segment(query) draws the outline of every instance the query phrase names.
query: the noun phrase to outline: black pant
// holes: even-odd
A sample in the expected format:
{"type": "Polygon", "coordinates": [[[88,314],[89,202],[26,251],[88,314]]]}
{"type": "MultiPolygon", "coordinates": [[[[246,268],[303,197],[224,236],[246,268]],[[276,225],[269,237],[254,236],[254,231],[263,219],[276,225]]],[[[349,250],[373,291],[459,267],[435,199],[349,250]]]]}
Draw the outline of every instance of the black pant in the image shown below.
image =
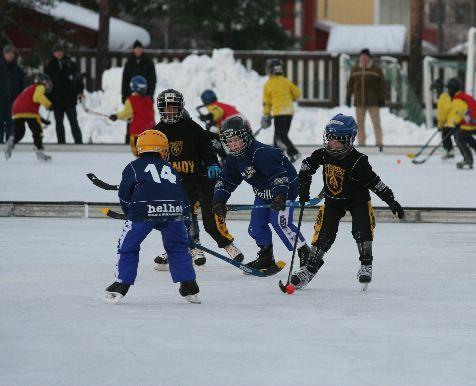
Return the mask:
{"type": "Polygon", "coordinates": [[[56,131],[59,145],[65,143],[64,114],[66,113],[68,120],[70,124],[73,137],[76,144],[82,144],[82,134],[78,123],[77,116],[76,107],[74,106],[69,108],[55,107],[54,110],[54,114],[56,125],[56,131]]]}
{"type": "Polygon", "coordinates": [[[293,156],[299,153],[298,151],[291,141],[288,136],[293,116],[291,115],[279,115],[273,117],[274,121],[275,134],[274,137],[274,146],[282,149],[282,150],[287,152],[288,156],[293,156]]]}
{"type": "Polygon", "coordinates": [[[470,147],[476,152],[476,141],[472,135],[476,135],[476,130],[469,130],[457,129],[455,136],[456,143],[464,158],[465,162],[473,163],[473,156],[470,147]]]}
{"type": "Polygon", "coordinates": [[[12,131],[12,105],[8,99],[0,99],[0,143],[4,143],[4,137],[7,141],[12,131]]]}
{"type": "Polygon", "coordinates": [[[14,138],[14,145],[21,141],[24,136],[26,130],[25,125],[27,123],[32,133],[34,144],[39,150],[43,149],[43,130],[39,118],[13,118],[14,138]]]}
{"type": "Polygon", "coordinates": [[[451,139],[454,130],[453,128],[449,128],[445,127],[441,129],[442,143],[443,147],[447,152],[453,150],[453,146],[452,137],[451,139]]]}
{"type": "MultiPolygon", "coordinates": [[[[347,211],[331,205],[323,205],[319,209],[314,227],[314,232],[312,241],[312,245],[327,252],[335,241],[340,221],[347,211]]],[[[373,240],[373,231],[375,227],[375,220],[373,208],[370,201],[358,204],[348,210],[352,217],[352,234],[356,242],[360,243],[373,240]]]]}
{"type": "MultiPolygon", "coordinates": [[[[216,180],[211,180],[204,176],[198,176],[194,177],[183,177],[183,184],[194,213],[198,207],[201,207],[202,220],[205,230],[216,242],[219,248],[223,248],[233,241],[233,237],[228,231],[225,220],[223,217],[216,216],[212,211],[212,204],[216,180]]],[[[197,226],[191,226],[190,231],[190,239],[198,242],[199,231],[197,226]]],[[[197,223],[195,218],[192,223],[197,223]]]]}

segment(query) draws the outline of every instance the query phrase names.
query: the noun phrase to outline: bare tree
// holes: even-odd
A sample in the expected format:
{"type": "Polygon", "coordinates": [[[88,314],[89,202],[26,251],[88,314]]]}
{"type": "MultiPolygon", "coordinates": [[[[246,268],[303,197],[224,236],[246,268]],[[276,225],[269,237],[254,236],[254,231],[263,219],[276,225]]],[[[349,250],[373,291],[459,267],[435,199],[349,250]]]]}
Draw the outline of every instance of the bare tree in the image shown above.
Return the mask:
{"type": "Polygon", "coordinates": [[[98,30],[97,51],[97,55],[96,78],[94,88],[98,90],[101,86],[101,78],[103,73],[109,66],[109,60],[108,56],[109,46],[109,28],[111,12],[109,2],[108,0],[99,0],[99,26],[98,30]]]}
{"type": "Polygon", "coordinates": [[[408,76],[410,83],[415,91],[416,95],[421,99],[422,89],[421,85],[422,81],[422,36],[424,20],[423,17],[423,10],[424,0],[411,0],[411,20],[410,43],[410,55],[408,71],[408,76]]]}

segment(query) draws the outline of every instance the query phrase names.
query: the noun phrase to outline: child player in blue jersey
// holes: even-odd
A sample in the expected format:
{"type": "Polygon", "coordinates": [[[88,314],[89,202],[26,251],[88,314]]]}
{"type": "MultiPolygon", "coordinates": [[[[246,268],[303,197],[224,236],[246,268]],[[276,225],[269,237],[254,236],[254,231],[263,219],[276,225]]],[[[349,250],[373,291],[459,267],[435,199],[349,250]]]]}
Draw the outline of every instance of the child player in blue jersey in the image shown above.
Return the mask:
{"type": "MultiPolygon", "coordinates": [[[[273,226],[274,230],[288,249],[292,251],[297,233],[297,228],[293,223],[293,207],[286,207],[286,201],[296,199],[298,192],[298,179],[296,171],[287,157],[283,154],[282,150],[260,143],[253,138],[251,128],[247,120],[238,114],[229,118],[223,122],[220,133],[220,139],[229,151],[225,166],[215,187],[213,207],[214,212],[220,216],[226,216],[226,203],[232,193],[244,179],[251,185],[255,194],[255,205],[269,204],[270,208],[257,208],[252,210],[249,228],[249,233],[260,249],[257,258],[246,265],[256,269],[268,269],[275,265],[271,230],[269,224],[273,226]]],[[[297,246],[301,265],[304,266],[311,250],[307,245],[303,236],[299,233],[299,240],[297,246]]]]}
{"type": "Polygon", "coordinates": [[[167,162],[169,147],[168,139],[163,133],[157,130],[148,130],[139,135],[137,142],[137,150],[139,158],[128,164],[123,171],[118,193],[122,209],[127,218],[118,245],[119,260],[117,264],[117,270],[116,281],[106,289],[105,301],[109,303],[118,303],[126,294],[136,278],[139,259],[140,246],[142,242],[153,229],[161,231],[163,243],[168,256],[170,272],[174,283],[180,282],[179,293],[191,303],[200,303],[198,296],[199,290],[190,252],[187,227],[190,220],[190,208],[189,203],[178,176],[167,162]]]}

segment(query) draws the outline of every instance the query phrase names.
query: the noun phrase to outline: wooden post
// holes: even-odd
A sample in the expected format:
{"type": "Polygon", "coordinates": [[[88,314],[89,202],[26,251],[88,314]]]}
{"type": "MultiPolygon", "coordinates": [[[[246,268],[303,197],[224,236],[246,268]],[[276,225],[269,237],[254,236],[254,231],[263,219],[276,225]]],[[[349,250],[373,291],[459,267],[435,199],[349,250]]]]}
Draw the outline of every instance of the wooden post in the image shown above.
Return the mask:
{"type": "Polygon", "coordinates": [[[96,81],[94,87],[97,90],[101,88],[101,81],[103,72],[109,67],[109,60],[108,56],[109,46],[109,34],[110,14],[111,16],[110,8],[108,0],[99,0],[99,23],[97,45],[97,50],[96,81]]]}
{"type": "Polygon", "coordinates": [[[424,19],[423,21],[423,10],[424,0],[411,0],[411,8],[410,55],[408,73],[408,78],[417,96],[421,99],[422,93],[422,36],[424,19]]]}

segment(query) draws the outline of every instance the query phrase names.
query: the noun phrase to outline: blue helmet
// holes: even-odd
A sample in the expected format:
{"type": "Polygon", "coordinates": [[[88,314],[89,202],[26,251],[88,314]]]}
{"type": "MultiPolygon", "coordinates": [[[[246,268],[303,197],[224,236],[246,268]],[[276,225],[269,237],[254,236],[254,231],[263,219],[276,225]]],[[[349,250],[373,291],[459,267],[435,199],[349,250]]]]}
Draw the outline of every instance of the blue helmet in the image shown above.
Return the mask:
{"type": "Polygon", "coordinates": [[[339,113],[332,118],[326,126],[324,133],[324,143],[326,151],[331,155],[342,158],[348,154],[352,150],[354,141],[358,131],[357,125],[353,117],[344,115],[339,113]],[[339,141],[343,146],[336,147],[335,145],[330,143],[330,141],[339,141]]]}
{"type": "Polygon", "coordinates": [[[201,95],[201,99],[204,104],[207,105],[217,101],[217,97],[214,91],[210,89],[206,89],[208,90],[203,91],[201,95]]]}
{"type": "Polygon", "coordinates": [[[130,88],[132,92],[136,92],[142,95],[145,95],[147,90],[147,82],[145,78],[142,76],[139,75],[132,77],[130,83],[130,88]]]}

